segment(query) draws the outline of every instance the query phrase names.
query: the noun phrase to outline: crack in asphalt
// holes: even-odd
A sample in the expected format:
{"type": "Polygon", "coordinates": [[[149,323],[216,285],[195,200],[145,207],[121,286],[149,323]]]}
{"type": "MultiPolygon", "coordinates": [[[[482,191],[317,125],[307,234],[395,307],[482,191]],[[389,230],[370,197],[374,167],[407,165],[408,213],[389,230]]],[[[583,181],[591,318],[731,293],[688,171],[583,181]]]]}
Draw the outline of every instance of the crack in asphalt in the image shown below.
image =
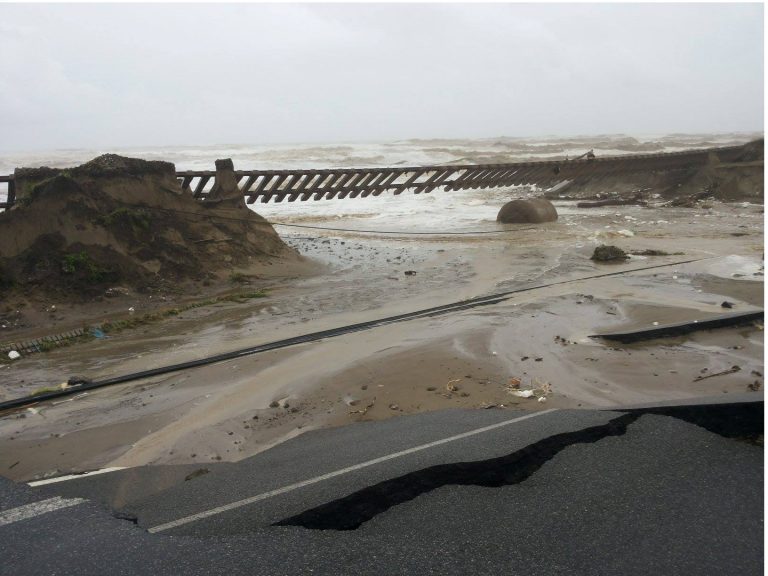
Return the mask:
{"type": "Polygon", "coordinates": [[[548,437],[505,456],[473,462],[460,462],[432,466],[372,485],[349,495],[276,522],[271,526],[294,526],[319,530],[353,530],[396,505],[404,503],[443,486],[451,485],[476,486],[494,488],[518,484],[531,476],[564,449],[575,444],[594,443],[608,437],[625,435],[628,426],[642,416],[642,412],[632,412],[615,418],[604,424],[548,437]]]}

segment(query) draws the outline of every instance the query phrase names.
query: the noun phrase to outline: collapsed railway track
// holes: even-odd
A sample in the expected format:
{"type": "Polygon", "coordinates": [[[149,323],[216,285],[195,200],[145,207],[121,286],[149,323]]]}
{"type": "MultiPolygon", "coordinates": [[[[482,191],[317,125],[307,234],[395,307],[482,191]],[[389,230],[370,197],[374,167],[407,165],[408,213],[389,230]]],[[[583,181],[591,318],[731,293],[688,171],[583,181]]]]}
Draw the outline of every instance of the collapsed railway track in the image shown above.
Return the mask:
{"type": "MultiPolygon", "coordinates": [[[[409,190],[416,194],[426,194],[437,190],[452,191],[531,185],[547,188],[562,182],[638,173],[657,173],[698,168],[714,162],[725,164],[739,161],[749,143],[744,145],[664,153],[494,164],[325,169],[234,170],[238,188],[248,204],[274,202],[364,198],[389,192],[397,195],[409,190]]],[[[216,171],[176,170],[176,175],[182,190],[201,200],[206,200],[221,175],[216,171]]],[[[12,207],[17,202],[17,175],[0,175],[0,209],[12,207]],[[4,185],[6,189],[4,201],[2,193],[4,185]]]]}

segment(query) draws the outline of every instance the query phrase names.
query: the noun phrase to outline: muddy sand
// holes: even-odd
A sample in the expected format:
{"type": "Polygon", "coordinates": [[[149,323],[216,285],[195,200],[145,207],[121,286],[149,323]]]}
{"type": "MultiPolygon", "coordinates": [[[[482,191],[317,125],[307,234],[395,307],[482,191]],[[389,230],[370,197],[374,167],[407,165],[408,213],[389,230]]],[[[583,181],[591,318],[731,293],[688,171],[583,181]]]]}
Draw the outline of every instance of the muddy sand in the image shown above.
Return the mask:
{"type": "MultiPolygon", "coordinates": [[[[299,229],[279,230],[284,241],[315,267],[287,277],[251,278],[249,288],[270,288],[266,298],[203,307],[106,338],[30,356],[0,367],[1,397],[12,398],[83,375],[95,379],[174,363],[284,338],[516,288],[557,284],[516,294],[498,304],[409,321],[108,388],[39,405],[0,417],[0,474],[21,481],[110,466],[205,462],[241,459],[308,430],[423,411],[452,408],[501,409],[513,407],[535,410],[557,407],[601,407],[737,393],[761,394],[764,373],[762,326],[756,324],[622,346],[589,337],[600,332],[705,318],[722,313],[763,308],[763,206],[714,203],[711,209],[622,207],[578,210],[574,203],[558,202],[558,222],[493,235],[437,236],[376,235],[299,229]],[[683,255],[635,257],[617,264],[591,262],[593,248],[605,242],[632,251],[654,249],[683,255]],[[737,372],[696,380],[736,366],[737,372]],[[536,388],[534,397],[520,397],[519,391],[536,388]],[[627,274],[584,279],[623,270],[627,274]],[[631,272],[647,266],[668,265],[655,269],[631,272]]],[[[113,298],[115,310],[142,306],[136,295],[119,294],[113,298]]],[[[59,322],[70,321],[65,308],[59,322]]]]}

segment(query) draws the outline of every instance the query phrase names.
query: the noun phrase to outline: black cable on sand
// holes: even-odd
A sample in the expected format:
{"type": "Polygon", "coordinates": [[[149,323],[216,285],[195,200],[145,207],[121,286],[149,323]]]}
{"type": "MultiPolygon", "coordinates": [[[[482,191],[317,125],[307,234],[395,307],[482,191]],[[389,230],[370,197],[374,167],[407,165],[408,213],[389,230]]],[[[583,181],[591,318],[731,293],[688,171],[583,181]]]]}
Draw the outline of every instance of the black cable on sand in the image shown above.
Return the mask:
{"type": "Polygon", "coordinates": [[[242,218],[217,214],[206,214],[176,209],[146,206],[140,206],[141,210],[151,210],[191,216],[201,219],[208,219],[212,217],[217,219],[241,222],[257,225],[267,225],[342,232],[372,234],[395,235],[433,235],[437,236],[497,234],[537,229],[537,227],[530,226],[497,230],[455,231],[411,231],[352,229],[288,223],[267,221],[260,221],[249,218],[242,218]]]}
{"type": "Polygon", "coordinates": [[[90,390],[221,362],[259,353],[375,328],[379,326],[425,317],[435,316],[502,302],[515,294],[566,284],[685,264],[711,259],[712,258],[700,258],[689,260],[643,267],[565,280],[478,297],[406,313],[307,334],[184,362],[117,376],[98,381],[85,381],[71,385],[64,389],[37,395],[18,398],[0,402],[0,411],[14,409],[30,404],[62,397],[90,390]]]}

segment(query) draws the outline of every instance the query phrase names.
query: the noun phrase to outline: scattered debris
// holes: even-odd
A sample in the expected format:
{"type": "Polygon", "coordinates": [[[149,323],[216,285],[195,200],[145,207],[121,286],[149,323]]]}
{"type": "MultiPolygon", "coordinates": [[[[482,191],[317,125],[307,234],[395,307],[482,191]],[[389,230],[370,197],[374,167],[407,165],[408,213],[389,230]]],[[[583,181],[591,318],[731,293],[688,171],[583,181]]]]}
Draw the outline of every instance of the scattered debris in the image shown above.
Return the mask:
{"type": "Polygon", "coordinates": [[[630,199],[621,199],[619,198],[602,200],[591,202],[578,202],[576,206],[579,208],[593,208],[607,206],[634,205],[647,206],[648,202],[644,200],[639,195],[630,199]]]}
{"type": "Polygon", "coordinates": [[[669,253],[665,251],[652,249],[644,249],[646,250],[634,251],[630,251],[629,254],[635,256],[661,256],[680,255],[684,255],[684,252],[679,252],[669,253]]]}
{"type": "Polygon", "coordinates": [[[455,380],[451,380],[445,385],[446,390],[450,393],[454,393],[459,391],[459,387],[455,386],[454,383],[459,382],[460,382],[460,379],[453,379],[455,380]]]}
{"type": "Polygon", "coordinates": [[[375,396],[372,401],[364,407],[360,409],[352,411],[349,412],[350,416],[352,414],[359,414],[364,416],[370,408],[372,408],[375,404],[376,400],[375,396]]]}
{"type": "Polygon", "coordinates": [[[697,382],[701,380],[717,376],[725,375],[738,372],[742,369],[737,365],[735,365],[728,369],[720,372],[703,375],[697,377],[692,381],[697,382]]]}
{"type": "Polygon", "coordinates": [[[532,385],[534,386],[534,391],[536,395],[540,397],[549,395],[552,393],[551,386],[549,382],[539,380],[538,378],[534,377],[532,381],[532,385]]]}
{"type": "Polygon", "coordinates": [[[628,256],[625,251],[615,246],[609,245],[602,245],[595,248],[592,257],[591,255],[591,260],[599,262],[604,262],[622,260],[628,259],[628,256]]]}
{"type": "Polygon", "coordinates": [[[196,478],[206,474],[210,472],[210,470],[206,468],[201,468],[195,470],[189,474],[185,477],[184,481],[189,481],[196,478]]]}
{"type": "Polygon", "coordinates": [[[394,403],[393,403],[389,405],[389,408],[392,410],[399,410],[399,408],[398,404],[394,403]]]}
{"type": "Polygon", "coordinates": [[[551,383],[539,379],[536,377],[532,378],[531,387],[527,389],[520,389],[521,381],[519,378],[513,377],[505,386],[509,394],[523,398],[529,398],[536,397],[539,402],[545,402],[541,399],[552,394],[551,383]]]}
{"type": "Polygon", "coordinates": [[[21,357],[21,354],[15,350],[12,350],[8,352],[8,358],[11,360],[15,360],[21,357]]]}

